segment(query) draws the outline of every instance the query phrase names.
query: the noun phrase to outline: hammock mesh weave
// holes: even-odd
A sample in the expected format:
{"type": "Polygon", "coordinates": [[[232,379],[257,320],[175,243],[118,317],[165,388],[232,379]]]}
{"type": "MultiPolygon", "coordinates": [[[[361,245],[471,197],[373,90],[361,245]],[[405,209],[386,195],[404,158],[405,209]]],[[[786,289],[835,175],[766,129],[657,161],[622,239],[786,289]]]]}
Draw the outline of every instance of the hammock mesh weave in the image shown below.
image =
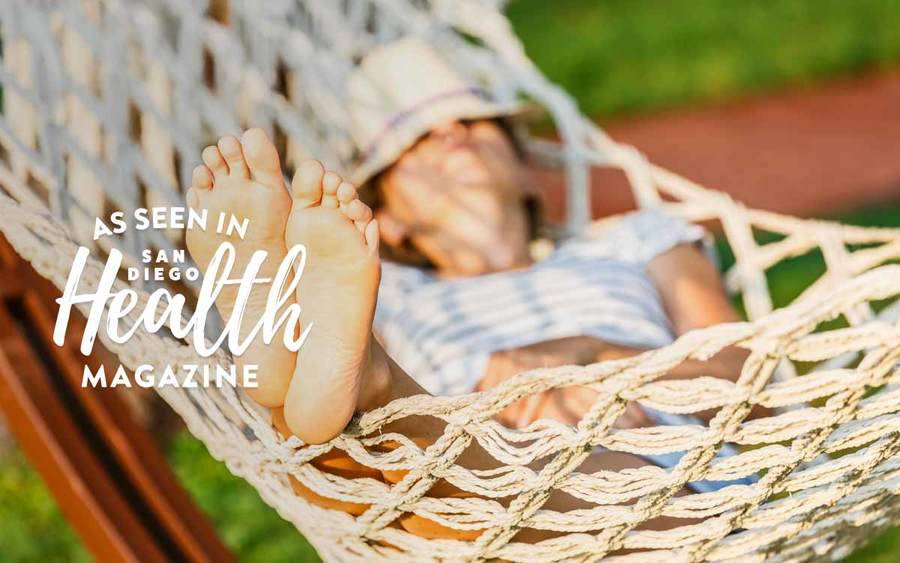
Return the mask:
{"type": "MultiPolygon", "coordinates": [[[[180,233],[132,231],[102,246],[90,241],[95,216],[156,205],[182,205],[182,191],[205,143],[250,125],[266,128],[283,142],[288,166],[310,154],[345,172],[356,164],[340,94],[349,67],[373,45],[405,35],[422,36],[448,54],[463,72],[503,100],[524,95],[549,110],[564,142],[559,146],[534,140],[528,148],[545,163],[565,167],[571,229],[587,224],[587,172],[590,165],[624,170],[640,206],[661,206],[692,221],[719,224],[737,260],[725,277],[730,289],[740,296],[749,321],[692,331],[665,348],[622,360],[528,371],[486,392],[456,397],[412,397],[364,414],[330,444],[309,447],[274,432],[268,414],[235,389],[158,389],[195,435],[331,560],[504,559],[522,561],[590,560],[689,561],[798,561],[839,558],[900,516],[900,323],[900,232],[798,219],[748,208],[647,162],[635,149],[612,142],[529,62],[496,1],[393,0],[233,2],[228,24],[210,18],[201,2],[181,0],[2,1],[3,111],[0,121],[0,231],[39,272],[62,288],[78,244],[94,249],[79,289],[95,287],[111,245],[133,258],[144,248],[171,249],[182,244],[180,233]],[[595,403],[575,427],[547,420],[513,431],[491,417],[519,398],[568,385],[586,385],[600,392],[595,403]],[[824,273],[788,305],[774,311],[765,274],[786,259],[806,254],[820,255],[824,273]],[[702,360],[733,344],[751,351],[736,384],[716,379],[658,380],[670,369],[687,359],[702,360]],[[633,454],[687,451],[676,467],[581,473],[577,469],[595,446],[633,454]],[[618,429],[612,425],[630,401],[674,414],[719,409],[708,425],[618,429]],[[394,485],[372,478],[344,479],[306,462],[337,447],[368,467],[409,472],[394,485]],[[411,414],[446,420],[444,436],[427,448],[380,428],[411,414]],[[392,524],[409,512],[456,530],[485,530],[473,541],[423,539],[392,524]],[[322,497],[364,505],[358,516],[314,506],[293,494],[289,475],[322,497]],[[468,470],[454,462],[474,440],[502,464],[493,471],[468,470]],[[759,481],[688,496],[674,495],[687,483],[700,480],[731,480],[754,474],[759,481]],[[590,503],[590,508],[561,514],[543,506],[554,489],[590,503]],[[666,531],[643,530],[639,524],[658,516],[706,519],[666,531]],[[431,498],[425,493],[440,478],[478,498],[431,498]],[[558,537],[530,545],[513,540],[522,528],[559,531],[558,537]],[[754,404],[776,409],[769,418],[746,420],[754,404]],[[739,455],[714,459],[715,452],[725,443],[739,446],[739,455]],[[387,452],[377,446],[389,439],[401,445],[387,452]]],[[[103,339],[124,365],[202,363],[190,343],[140,331],[126,346],[103,339]]],[[[227,366],[230,359],[221,353],[211,360],[227,366]]]]}

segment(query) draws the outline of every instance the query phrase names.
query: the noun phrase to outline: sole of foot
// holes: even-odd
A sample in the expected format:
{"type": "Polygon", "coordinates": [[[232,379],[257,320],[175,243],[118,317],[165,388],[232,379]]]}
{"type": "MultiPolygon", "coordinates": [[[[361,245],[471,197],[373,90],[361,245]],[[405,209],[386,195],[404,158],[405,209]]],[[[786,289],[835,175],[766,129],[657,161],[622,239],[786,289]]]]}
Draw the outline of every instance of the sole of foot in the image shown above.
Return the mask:
{"type": "MultiPolygon", "coordinates": [[[[261,129],[250,129],[243,134],[240,140],[232,136],[222,137],[217,144],[207,147],[202,153],[203,164],[194,168],[191,187],[187,194],[188,206],[197,211],[208,210],[207,230],[191,229],[186,232],[186,244],[193,259],[204,270],[222,243],[230,242],[236,250],[233,277],[243,272],[255,251],[264,250],[268,255],[260,270],[259,277],[273,277],[286,253],[284,235],[292,201],[287,191],[276,148],[261,129]],[[220,213],[234,217],[239,221],[247,220],[247,230],[243,237],[215,232],[220,213]]],[[[245,389],[251,398],[266,407],[277,407],[283,404],[295,366],[296,354],[287,350],[279,336],[267,346],[259,336],[255,339],[241,356],[234,358],[237,366],[256,365],[258,387],[245,389]]],[[[257,284],[251,292],[241,324],[242,338],[253,327],[264,312],[269,289],[269,285],[257,284]]],[[[237,294],[237,285],[223,287],[216,301],[216,307],[225,321],[230,318],[237,294]]]]}
{"type": "Polygon", "coordinates": [[[379,232],[370,208],[358,199],[355,187],[333,172],[326,172],[318,161],[305,161],[299,165],[292,183],[293,204],[285,232],[287,246],[302,244],[307,248],[307,260],[295,297],[301,308],[301,324],[309,330],[307,339],[298,353],[297,365],[285,402],[285,419],[291,431],[307,443],[322,443],[338,435],[373,391],[373,347],[372,325],[380,277],[380,264],[378,254],[379,232]]]}

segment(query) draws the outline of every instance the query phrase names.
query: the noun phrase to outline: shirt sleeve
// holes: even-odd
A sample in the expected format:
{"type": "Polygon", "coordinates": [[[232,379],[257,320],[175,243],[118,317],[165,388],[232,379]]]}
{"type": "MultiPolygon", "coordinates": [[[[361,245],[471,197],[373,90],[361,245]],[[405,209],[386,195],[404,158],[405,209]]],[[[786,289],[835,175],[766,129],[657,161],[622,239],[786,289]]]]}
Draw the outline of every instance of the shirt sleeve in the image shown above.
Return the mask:
{"type": "Polygon", "coordinates": [[[578,238],[567,244],[575,253],[601,258],[612,258],[645,266],[657,256],[680,244],[686,243],[700,245],[707,255],[716,263],[712,239],[707,230],[700,226],[660,210],[642,210],[625,215],[591,236],[578,238]]]}
{"type": "Polygon", "coordinates": [[[403,309],[409,304],[412,294],[420,287],[429,283],[430,279],[429,274],[418,269],[382,260],[378,300],[376,306],[374,322],[376,333],[384,332],[393,319],[402,314],[403,309]]]}

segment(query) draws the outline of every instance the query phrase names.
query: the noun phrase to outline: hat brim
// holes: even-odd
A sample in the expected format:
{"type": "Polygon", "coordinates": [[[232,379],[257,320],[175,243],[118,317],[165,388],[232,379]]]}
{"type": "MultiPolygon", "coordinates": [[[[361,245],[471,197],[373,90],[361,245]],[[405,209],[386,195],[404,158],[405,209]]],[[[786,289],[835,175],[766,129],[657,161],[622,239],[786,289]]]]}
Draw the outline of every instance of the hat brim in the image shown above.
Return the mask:
{"type": "Polygon", "coordinates": [[[372,146],[351,175],[351,181],[361,188],[374,176],[391,165],[421,138],[437,126],[450,120],[465,120],[495,118],[524,119],[533,114],[532,107],[528,104],[522,102],[500,103],[467,97],[461,99],[449,100],[431,105],[405,117],[402,123],[386,131],[372,146]]]}

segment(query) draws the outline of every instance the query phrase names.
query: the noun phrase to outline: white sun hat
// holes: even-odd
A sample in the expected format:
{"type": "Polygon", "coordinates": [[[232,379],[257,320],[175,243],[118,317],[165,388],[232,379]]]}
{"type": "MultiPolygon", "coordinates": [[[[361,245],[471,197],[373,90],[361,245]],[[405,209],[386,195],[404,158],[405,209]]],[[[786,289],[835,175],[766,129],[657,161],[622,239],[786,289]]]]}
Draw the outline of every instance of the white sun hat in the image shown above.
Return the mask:
{"type": "Polygon", "coordinates": [[[493,101],[487,91],[468,81],[458,72],[432,47],[418,38],[404,38],[378,47],[367,54],[347,80],[347,101],[351,124],[351,133],[359,153],[359,162],[350,179],[361,186],[373,176],[390,165],[421,137],[440,124],[452,119],[472,119],[511,116],[522,113],[524,105],[518,102],[500,103],[493,101]]]}

